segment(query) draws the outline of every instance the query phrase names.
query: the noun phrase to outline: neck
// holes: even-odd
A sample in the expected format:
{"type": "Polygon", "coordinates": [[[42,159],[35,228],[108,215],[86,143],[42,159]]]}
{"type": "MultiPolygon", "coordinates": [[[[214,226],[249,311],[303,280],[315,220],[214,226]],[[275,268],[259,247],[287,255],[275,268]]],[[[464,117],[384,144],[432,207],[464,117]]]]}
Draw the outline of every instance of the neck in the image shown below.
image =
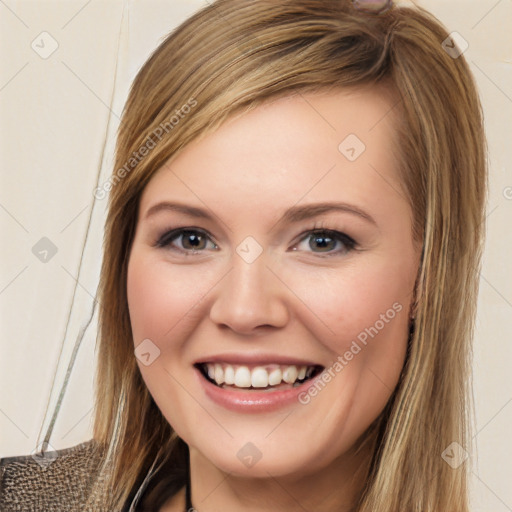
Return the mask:
{"type": "Polygon", "coordinates": [[[365,447],[355,450],[336,459],[328,466],[312,472],[304,472],[272,477],[271,471],[266,472],[268,477],[251,478],[231,475],[219,469],[195,449],[190,448],[190,469],[191,503],[198,512],[211,512],[221,510],[225,512],[262,512],[267,511],[278,512],[295,512],[299,509],[308,510],[321,510],[325,512],[352,512],[366,479],[370,457],[370,443],[365,443],[365,447]]]}

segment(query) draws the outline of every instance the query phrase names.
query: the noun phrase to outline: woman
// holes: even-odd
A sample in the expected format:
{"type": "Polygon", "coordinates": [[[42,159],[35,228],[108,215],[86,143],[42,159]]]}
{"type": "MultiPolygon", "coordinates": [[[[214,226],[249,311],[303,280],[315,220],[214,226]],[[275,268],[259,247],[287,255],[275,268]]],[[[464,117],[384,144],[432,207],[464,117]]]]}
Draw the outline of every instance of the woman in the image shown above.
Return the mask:
{"type": "Polygon", "coordinates": [[[469,355],[477,291],[486,186],[485,146],[480,105],[471,73],[445,29],[426,11],[337,0],[252,1],[217,0],[183,23],[155,51],[133,82],[118,134],[115,170],[109,183],[110,196],[99,297],[101,308],[94,439],[88,446],[94,465],[86,510],[270,510],[306,510],[374,512],[468,510],[466,452],[470,450],[467,427],[469,355]]]}

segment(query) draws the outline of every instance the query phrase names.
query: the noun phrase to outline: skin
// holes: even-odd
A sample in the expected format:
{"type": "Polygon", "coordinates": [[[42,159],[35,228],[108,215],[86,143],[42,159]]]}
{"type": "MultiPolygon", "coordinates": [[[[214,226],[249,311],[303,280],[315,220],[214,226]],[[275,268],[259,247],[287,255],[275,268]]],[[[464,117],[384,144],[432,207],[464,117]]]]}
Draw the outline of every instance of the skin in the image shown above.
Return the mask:
{"type": "MultiPolygon", "coordinates": [[[[144,189],[128,269],[128,300],[135,347],[149,337],[161,353],[148,367],[138,362],[143,379],[161,412],[190,448],[192,501],[199,512],[264,511],[296,511],[299,505],[307,510],[348,511],[363,483],[357,471],[371,455],[365,450],[355,453],[354,444],[382,411],[398,381],[404,363],[413,291],[421,249],[412,240],[412,212],[400,185],[397,161],[391,147],[395,131],[391,96],[385,88],[360,88],[296,95],[278,99],[230,119],[216,131],[193,142],[159,170],[144,189]],[[396,303],[400,309],[306,406],[298,402],[274,412],[244,414],[225,409],[205,396],[191,365],[199,359],[219,353],[268,353],[305,358],[328,368],[347,351],[361,332],[373,325],[396,303]],[[327,201],[343,201],[365,211],[375,223],[348,211],[332,211],[293,224],[278,221],[289,207],[327,201]],[[176,201],[207,210],[214,218],[207,220],[164,209],[147,216],[148,210],[162,201],[176,201]],[[207,233],[193,255],[190,236],[179,235],[164,248],[154,244],[172,228],[195,228],[207,233]],[[357,242],[354,250],[335,238],[324,247],[308,233],[319,227],[345,233],[357,242]],[[337,147],[351,132],[367,146],[355,161],[349,161],[337,147]],[[252,236],[264,251],[249,265],[235,250],[247,236],[252,236]],[[241,463],[236,453],[249,441],[261,451],[261,459],[250,468],[241,463]]],[[[163,506],[162,511],[183,510],[184,500],[182,492],[163,506]]]]}

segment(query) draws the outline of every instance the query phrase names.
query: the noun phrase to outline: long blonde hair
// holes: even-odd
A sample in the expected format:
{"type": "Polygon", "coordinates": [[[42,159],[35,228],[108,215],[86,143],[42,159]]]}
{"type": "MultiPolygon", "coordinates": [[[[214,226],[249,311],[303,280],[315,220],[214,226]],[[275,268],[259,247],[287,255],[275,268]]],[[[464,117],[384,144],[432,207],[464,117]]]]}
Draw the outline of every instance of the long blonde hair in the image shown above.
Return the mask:
{"type": "Polygon", "coordinates": [[[202,9],[173,31],[148,59],[133,82],[118,133],[114,172],[112,176],[99,293],[100,317],[94,436],[104,461],[90,503],[96,499],[104,510],[120,510],[132,491],[159,466],[166,465],[167,492],[174,492],[184,483],[188,451],[154,403],[142,379],[135,360],[126,293],[127,265],[137,217],[138,201],[146,184],[160,167],[188,143],[216,129],[226,119],[278,96],[336,88],[389,83],[396,95],[400,121],[397,126],[401,179],[413,212],[413,233],[423,248],[416,290],[417,309],[416,320],[400,381],[388,405],[372,427],[377,434],[372,457],[365,475],[365,485],[356,505],[357,512],[468,512],[468,461],[454,469],[442,459],[442,452],[454,441],[470,452],[470,388],[471,346],[476,305],[487,184],[486,151],[481,108],[473,77],[465,60],[445,50],[449,34],[437,19],[420,7],[392,7],[380,14],[364,12],[347,0],[219,0],[202,9]],[[137,156],[144,145],[148,149],[142,159],[137,156]]]}

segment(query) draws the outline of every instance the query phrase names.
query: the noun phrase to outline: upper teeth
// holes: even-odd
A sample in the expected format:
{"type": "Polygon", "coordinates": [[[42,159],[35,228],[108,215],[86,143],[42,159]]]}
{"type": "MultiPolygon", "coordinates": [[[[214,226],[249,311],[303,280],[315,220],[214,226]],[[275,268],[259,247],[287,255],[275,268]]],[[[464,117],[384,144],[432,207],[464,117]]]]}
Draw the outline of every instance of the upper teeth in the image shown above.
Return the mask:
{"type": "Polygon", "coordinates": [[[251,369],[247,366],[242,365],[240,366],[223,363],[206,363],[207,375],[219,385],[226,384],[244,388],[253,387],[260,388],[278,385],[282,382],[291,384],[310,376],[314,370],[313,366],[279,365],[257,366],[251,369]]]}

